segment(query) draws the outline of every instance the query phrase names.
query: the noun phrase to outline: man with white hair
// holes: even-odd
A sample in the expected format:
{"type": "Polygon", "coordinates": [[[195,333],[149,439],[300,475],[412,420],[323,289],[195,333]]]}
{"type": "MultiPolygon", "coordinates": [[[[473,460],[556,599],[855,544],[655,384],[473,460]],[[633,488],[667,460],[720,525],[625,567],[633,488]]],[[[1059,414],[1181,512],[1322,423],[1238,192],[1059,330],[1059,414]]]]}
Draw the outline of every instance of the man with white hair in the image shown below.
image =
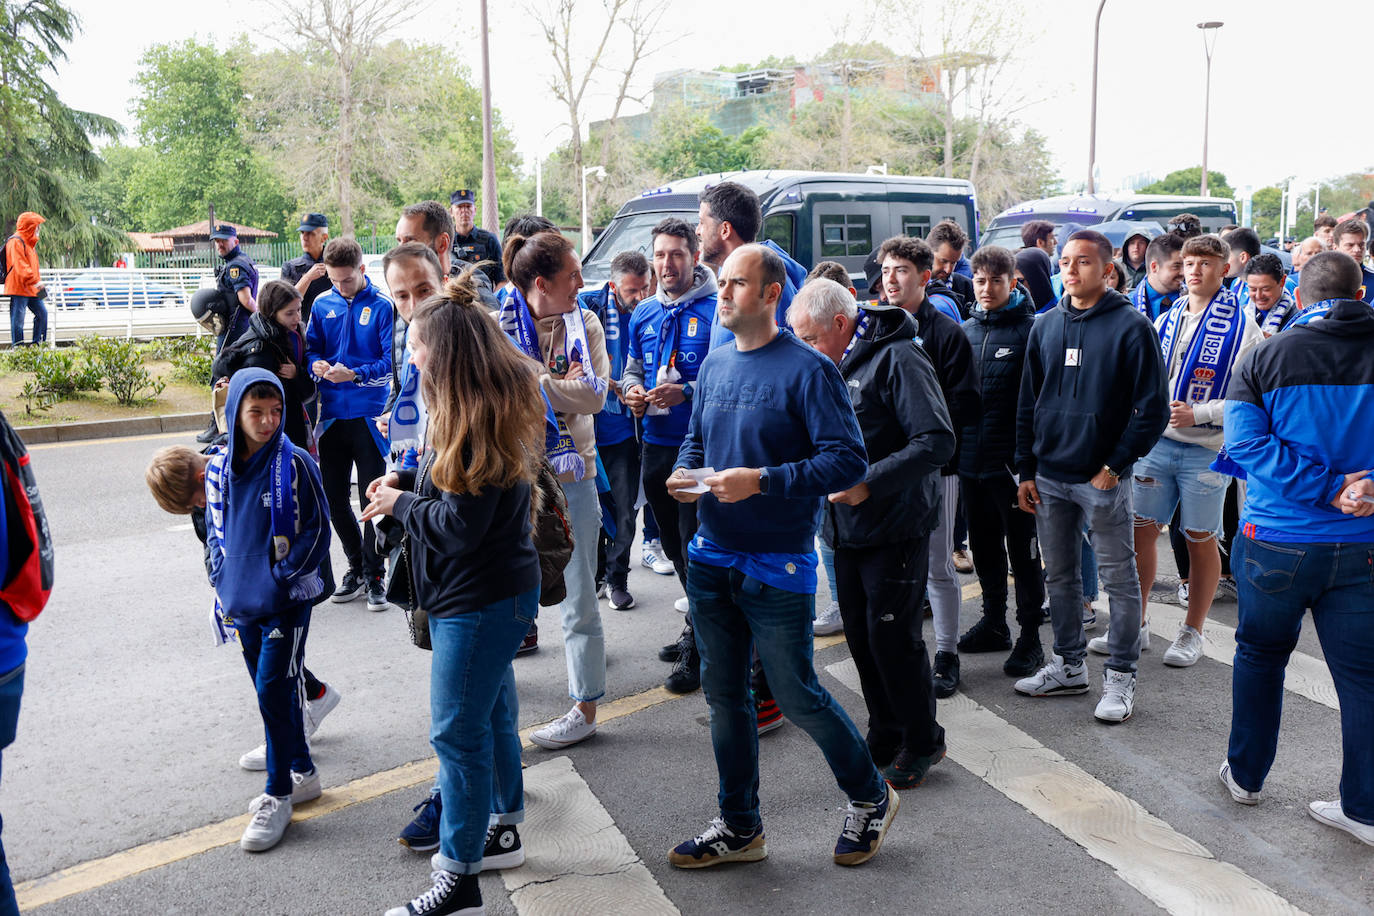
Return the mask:
{"type": "Polygon", "coordinates": [[[944,730],[937,723],[930,662],[921,632],[930,533],[937,525],[941,499],[940,472],[954,454],[955,435],[931,358],[914,342],[915,320],[900,306],[857,306],[849,290],[830,279],[818,279],[804,285],[787,312],[787,321],[799,338],[836,363],[850,393],[869,461],[864,481],[828,497],[821,535],[834,552],[838,598],[850,649],[858,669],[869,716],[867,744],[886,781],[899,789],[917,786],[945,753],[944,730]]]}
{"type": "Polygon", "coordinates": [[[1328,249],[1317,236],[1309,236],[1292,250],[1292,275],[1296,276],[1306,262],[1314,255],[1328,249]]]}

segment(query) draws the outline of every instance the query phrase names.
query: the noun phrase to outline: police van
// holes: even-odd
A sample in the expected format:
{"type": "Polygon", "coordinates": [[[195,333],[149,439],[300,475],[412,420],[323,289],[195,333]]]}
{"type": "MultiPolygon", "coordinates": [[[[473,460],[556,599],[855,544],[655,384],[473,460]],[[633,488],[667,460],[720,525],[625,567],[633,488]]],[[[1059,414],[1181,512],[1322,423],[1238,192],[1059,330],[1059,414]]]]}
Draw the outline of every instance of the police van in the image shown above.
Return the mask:
{"type": "Polygon", "coordinates": [[[1046,220],[1054,224],[1057,230],[1070,222],[1086,228],[1105,222],[1119,220],[1158,222],[1163,227],[1175,216],[1185,213],[1195,214],[1200,219],[1204,232],[1214,232],[1224,226],[1238,223],[1235,202],[1227,198],[1129,193],[1112,195],[1063,195],[1019,204],[1000,213],[991,221],[981,241],[982,245],[999,245],[1014,251],[1022,247],[1020,232],[1023,225],[1031,220],[1046,220]]]}
{"type": "Polygon", "coordinates": [[[934,224],[949,218],[962,226],[976,247],[979,217],[974,187],[968,180],[940,178],[775,170],[727,172],[689,178],[646,191],[622,206],[582,261],[584,281],[590,289],[608,281],[611,259],[624,250],[638,250],[652,261],[651,231],[654,225],[666,217],[679,217],[695,228],[698,222],[700,193],[714,185],[728,180],[748,187],[758,195],[764,217],[759,240],[770,239],[808,269],[823,260],[834,260],[845,266],[862,287],[864,261],[876,246],[893,235],[925,236],[934,224]]]}

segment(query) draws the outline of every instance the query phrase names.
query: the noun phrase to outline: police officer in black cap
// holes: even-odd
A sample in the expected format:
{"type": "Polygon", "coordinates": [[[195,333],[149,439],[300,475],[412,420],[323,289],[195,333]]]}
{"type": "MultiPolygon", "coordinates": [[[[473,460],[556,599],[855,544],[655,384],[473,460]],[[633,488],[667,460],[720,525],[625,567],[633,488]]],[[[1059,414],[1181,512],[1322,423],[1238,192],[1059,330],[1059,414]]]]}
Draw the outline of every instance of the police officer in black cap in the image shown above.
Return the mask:
{"type": "MultiPolygon", "coordinates": [[[[216,355],[240,336],[248,327],[250,314],[257,310],[256,299],[259,277],[257,265],[239,246],[236,227],[226,222],[211,227],[210,238],[218,254],[225,262],[216,270],[216,287],[229,306],[227,327],[217,340],[216,355]]],[[[201,442],[210,442],[218,435],[213,413],[209,425],[196,439],[201,442]]]]}
{"type": "Polygon", "coordinates": [[[281,278],[293,284],[302,296],[302,329],[308,326],[313,301],[331,288],[322,259],[329,236],[327,217],[321,213],[307,213],[298,228],[303,255],[288,261],[281,267],[281,278]]]}
{"type": "Polygon", "coordinates": [[[496,235],[486,230],[475,227],[475,193],[469,189],[461,189],[451,193],[450,212],[454,221],[456,231],[452,245],[452,257],[457,261],[472,263],[487,262],[482,269],[491,280],[493,288],[499,288],[505,279],[502,268],[502,251],[500,242],[496,235]]]}

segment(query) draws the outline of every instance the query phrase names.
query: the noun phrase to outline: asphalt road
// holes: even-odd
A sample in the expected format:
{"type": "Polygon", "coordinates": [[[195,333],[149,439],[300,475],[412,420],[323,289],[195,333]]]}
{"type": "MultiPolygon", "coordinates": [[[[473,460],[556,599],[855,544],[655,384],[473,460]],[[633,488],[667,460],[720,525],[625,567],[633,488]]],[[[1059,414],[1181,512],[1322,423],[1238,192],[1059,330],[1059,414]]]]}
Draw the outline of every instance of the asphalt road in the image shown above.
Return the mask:
{"type": "MultiPolygon", "coordinates": [[[[488,912],[524,914],[920,912],[1264,912],[1367,913],[1374,909],[1374,859],[1369,849],[1307,817],[1308,800],[1335,797],[1339,778],[1339,720],[1311,632],[1300,643],[1316,683],[1290,676],[1279,757],[1257,808],[1234,805],[1216,777],[1229,726],[1231,670],[1224,642],[1235,604],[1216,605],[1213,653],[1192,669],[1165,669],[1167,604],[1155,611],[1153,649],[1143,657],[1134,718],[1115,728],[1093,721],[1098,664],[1092,696],[1041,701],[1018,697],[1000,670],[1003,655],[964,656],[962,694],[941,704],[951,751],[923,787],[907,792],[882,853],[862,869],[841,869],[829,861],[845,803],[814,744],[791,723],[761,740],[762,800],[770,857],[758,864],[683,873],[666,865],[666,851],[713,817],[716,780],[701,694],[671,699],[656,690],[669,669],[654,654],[680,628],[675,580],[636,567],[630,581],[640,606],[625,613],[602,608],[608,642],[608,696],[598,737],[562,753],[526,750],[530,862],[522,869],[482,878],[488,912]]],[[[57,540],[57,589],[30,636],[30,658],[17,741],[5,754],[0,800],[6,850],[26,913],[370,914],[401,903],[428,886],[428,860],[399,847],[394,838],[426,791],[433,769],[428,740],[428,654],[409,646],[401,612],[369,613],[362,602],[319,607],[312,622],[306,663],[345,697],[312,742],[326,795],[300,810],[281,847],[256,857],[238,850],[238,823],[263,779],[237,768],[238,755],[262,740],[250,683],[237,650],[210,645],[208,585],[187,520],[162,513],[147,494],[141,472],[152,450],[190,434],[35,447],[34,464],[57,540]]],[[[556,609],[542,610],[540,652],[517,661],[522,728],[546,722],[567,709],[566,676],[556,609]]],[[[840,640],[818,641],[816,669],[862,728],[863,700],[845,684],[847,649],[840,640]]],[[[977,619],[978,598],[964,605],[964,627],[977,619]]]]}

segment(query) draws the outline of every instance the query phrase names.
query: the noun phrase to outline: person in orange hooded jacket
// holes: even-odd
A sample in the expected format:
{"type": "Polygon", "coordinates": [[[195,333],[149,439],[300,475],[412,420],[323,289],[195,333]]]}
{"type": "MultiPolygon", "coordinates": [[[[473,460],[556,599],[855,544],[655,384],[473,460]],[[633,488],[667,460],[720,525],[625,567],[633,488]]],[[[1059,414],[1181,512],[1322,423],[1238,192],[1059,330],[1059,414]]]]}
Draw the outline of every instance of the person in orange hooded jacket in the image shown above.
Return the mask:
{"type": "Polygon", "coordinates": [[[18,216],[15,233],[6,240],[6,262],[7,270],[4,280],[4,294],[10,297],[11,341],[15,347],[24,343],[25,309],[34,314],[34,324],[32,342],[36,344],[47,340],[47,312],[43,300],[45,288],[41,280],[38,257],[36,247],[45,218],[35,212],[27,211],[18,216]]]}

